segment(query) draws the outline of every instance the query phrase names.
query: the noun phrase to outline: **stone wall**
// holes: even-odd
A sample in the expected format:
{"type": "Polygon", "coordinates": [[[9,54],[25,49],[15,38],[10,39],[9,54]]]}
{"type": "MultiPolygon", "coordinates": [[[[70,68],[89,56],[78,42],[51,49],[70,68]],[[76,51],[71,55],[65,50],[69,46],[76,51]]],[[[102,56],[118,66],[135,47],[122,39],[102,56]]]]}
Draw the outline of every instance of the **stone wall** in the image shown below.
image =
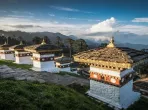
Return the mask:
{"type": "Polygon", "coordinates": [[[98,81],[90,80],[90,91],[91,93],[102,97],[106,99],[111,100],[114,102],[119,103],[119,99],[120,101],[119,97],[119,93],[120,89],[117,87],[110,85],[99,82],[98,81]]]}

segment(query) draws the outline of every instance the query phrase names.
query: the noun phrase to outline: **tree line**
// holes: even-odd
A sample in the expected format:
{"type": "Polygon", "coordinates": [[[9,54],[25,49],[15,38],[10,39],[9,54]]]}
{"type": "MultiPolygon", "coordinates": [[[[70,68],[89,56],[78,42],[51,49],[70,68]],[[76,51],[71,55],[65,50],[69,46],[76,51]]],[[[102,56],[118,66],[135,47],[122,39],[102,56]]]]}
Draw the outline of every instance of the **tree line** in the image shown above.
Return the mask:
{"type": "MultiPolygon", "coordinates": [[[[65,48],[69,49],[70,54],[70,58],[72,54],[77,53],[79,52],[88,50],[88,46],[85,40],[84,39],[80,39],[74,40],[70,38],[68,38],[64,40],[62,39],[58,36],[56,37],[56,41],[54,43],[52,42],[51,41],[47,36],[44,36],[44,40],[45,40],[47,44],[53,44],[60,48],[65,48]]],[[[37,36],[33,38],[32,41],[34,44],[40,44],[42,42],[43,38],[39,37],[37,37],[37,36]]]]}
{"type": "MultiPolygon", "coordinates": [[[[72,54],[88,50],[88,46],[85,40],[84,39],[80,39],[74,40],[70,38],[64,39],[64,41],[61,37],[57,36],[55,42],[53,42],[48,38],[50,37],[44,36],[44,39],[47,44],[51,44],[57,46],[57,47],[62,48],[68,51],[70,56],[72,56],[72,54]]],[[[10,37],[0,36],[0,45],[4,44],[5,42],[9,44],[10,45],[15,45],[20,43],[20,41],[23,41],[24,44],[30,44],[29,42],[25,41],[21,36],[17,37],[13,36],[15,37],[10,37]]],[[[32,42],[31,44],[41,44],[41,43],[43,39],[43,38],[36,36],[32,38],[32,42]]]]}

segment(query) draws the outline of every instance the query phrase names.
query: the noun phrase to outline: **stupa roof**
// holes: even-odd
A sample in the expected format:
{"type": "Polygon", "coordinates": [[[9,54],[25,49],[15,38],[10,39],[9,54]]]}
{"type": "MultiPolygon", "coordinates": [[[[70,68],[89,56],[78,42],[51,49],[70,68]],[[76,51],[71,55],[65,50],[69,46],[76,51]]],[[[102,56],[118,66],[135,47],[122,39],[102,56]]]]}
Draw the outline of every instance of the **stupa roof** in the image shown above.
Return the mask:
{"type": "Polygon", "coordinates": [[[71,63],[72,59],[72,58],[65,56],[62,54],[62,56],[55,59],[55,62],[57,62],[61,64],[67,63],[71,63]]]}
{"type": "Polygon", "coordinates": [[[130,65],[138,62],[147,58],[148,58],[148,54],[144,52],[129,48],[123,47],[117,47],[115,46],[113,38],[112,38],[110,43],[104,48],[94,49],[82,52],[74,55],[74,60],[77,62],[85,63],[89,64],[87,63],[98,64],[102,64],[104,63],[105,65],[111,63],[117,63],[115,64],[119,63],[123,65],[126,64],[128,64],[129,67],[130,65]]]}
{"type": "Polygon", "coordinates": [[[26,45],[22,43],[22,40],[19,45],[15,45],[10,47],[9,49],[12,50],[16,51],[20,51],[24,50],[24,48],[26,45]]]}
{"type": "Polygon", "coordinates": [[[34,52],[52,52],[61,51],[61,49],[59,49],[55,46],[54,45],[46,44],[47,43],[43,40],[41,44],[34,45],[28,46],[27,45],[24,49],[25,51],[34,52]]]}
{"type": "Polygon", "coordinates": [[[0,45],[0,50],[9,50],[9,47],[12,45],[10,45],[6,42],[2,45],[0,45]]]}

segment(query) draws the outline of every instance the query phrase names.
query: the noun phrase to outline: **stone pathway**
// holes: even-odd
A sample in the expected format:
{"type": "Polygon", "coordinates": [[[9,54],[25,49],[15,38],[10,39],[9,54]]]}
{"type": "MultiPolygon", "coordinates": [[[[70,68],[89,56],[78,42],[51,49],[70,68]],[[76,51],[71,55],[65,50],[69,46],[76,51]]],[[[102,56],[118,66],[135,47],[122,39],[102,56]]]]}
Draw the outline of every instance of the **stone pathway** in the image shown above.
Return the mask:
{"type": "Polygon", "coordinates": [[[17,80],[21,80],[34,81],[39,81],[41,83],[48,82],[46,83],[51,83],[60,84],[65,86],[70,84],[75,83],[83,85],[89,85],[89,81],[90,80],[81,78],[68,75],[60,75],[52,73],[44,72],[37,72],[29,70],[25,70],[17,68],[11,68],[5,65],[1,65],[0,68],[0,77],[3,78],[13,78],[17,80]]]}

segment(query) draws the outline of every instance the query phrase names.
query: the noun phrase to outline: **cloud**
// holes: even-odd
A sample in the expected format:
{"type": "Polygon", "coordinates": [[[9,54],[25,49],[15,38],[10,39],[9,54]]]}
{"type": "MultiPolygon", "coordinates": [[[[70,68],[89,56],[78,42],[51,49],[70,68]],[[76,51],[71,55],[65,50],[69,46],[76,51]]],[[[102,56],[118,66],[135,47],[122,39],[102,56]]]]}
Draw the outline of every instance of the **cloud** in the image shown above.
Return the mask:
{"type": "Polygon", "coordinates": [[[89,19],[79,18],[67,17],[61,17],[59,18],[63,19],[76,20],[85,20],[90,22],[95,21],[101,21],[98,19],[89,19]]]}
{"type": "Polygon", "coordinates": [[[127,25],[123,24],[119,24],[119,22],[113,17],[109,18],[111,19],[107,19],[101,22],[100,22],[97,24],[92,25],[89,29],[86,30],[87,34],[92,36],[93,35],[100,35],[101,33],[101,36],[104,32],[105,36],[107,32],[107,36],[110,32],[110,34],[118,31],[123,32],[132,33],[140,35],[143,35],[148,34],[148,26],[138,25],[125,24],[127,25]]]}
{"type": "Polygon", "coordinates": [[[148,35],[148,26],[138,25],[122,25],[124,26],[115,27],[121,32],[127,32],[136,34],[141,35],[148,35]]]}
{"type": "Polygon", "coordinates": [[[0,10],[1,13],[6,13],[8,11],[4,10],[0,10]]]}
{"type": "Polygon", "coordinates": [[[135,18],[131,21],[134,22],[148,22],[148,18],[135,18]]]}
{"type": "Polygon", "coordinates": [[[146,39],[147,41],[148,33],[148,26],[140,25],[126,24],[119,22],[113,17],[109,18],[111,19],[107,19],[103,21],[98,23],[91,26],[87,29],[86,29],[84,34],[82,35],[86,37],[85,38],[93,40],[97,42],[101,41],[100,40],[104,41],[109,40],[111,36],[115,36],[117,37],[119,42],[139,43],[143,42],[144,44],[146,39]],[[142,35],[142,39],[141,37],[142,35]],[[122,41],[123,40],[125,41],[122,41]],[[128,41],[129,40],[131,41],[128,41]]]}
{"type": "Polygon", "coordinates": [[[76,12],[81,11],[77,9],[74,9],[66,7],[62,7],[54,6],[49,6],[52,8],[59,10],[67,11],[76,12]]]}
{"type": "Polygon", "coordinates": [[[12,10],[14,11],[10,11],[14,14],[23,14],[30,15],[34,15],[34,13],[27,11],[20,11],[12,10]]]}
{"type": "Polygon", "coordinates": [[[53,6],[50,6],[50,8],[51,8],[64,11],[75,12],[80,12],[85,13],[94,14],[94,12],[84,11],[72,8],[66,7],[53,6]]]}
{"type": "Polygon", "coordinates": [[[5,26],[12,27],[20,29],[31,28],[37,27],[38,28],[43,28],[41,26],[35,25],[3,25],[5,26]]]}
{"type": "Polygon", "coordinates": [[[22,13],[30,15],[34,15],[34,13],[27,11],[25,11],[22,13]]]}
{"type": "Polygon", "coordinates": [[[73,24],[61,23],[60,21],[60,23],[56,21],[50,20],[45,20],[30,18],[14,17],[0,17],[0,28],[1,30],[10,31],[10,30],[13,31],[18,30],[28,32],[41,32],[46,31],[55,32],[59,32],[63,34],[69,35],[73,34],[74,35],[79,35],[83,32],[84,32],[85,29],[89,27],[89,26],[85,24],[86,25],[73,24]]]}
{"type": "Polygon", "coordinates": [[[56,15],[49,13],[48,15],[52,17],[54,17],[56,15]]]}
{"type": "Polygon", "coordinates": [[[114,31],[114,27],[116,23],[116,19],[113,17],[111,17],[111,18],[104,21],[100,22],[97,24],[92,25],[90,29],[86,30],[90,33],[94,33],[101,32],[113,32],[114,31]]]}
{"type": "Polygon", "coordinates": [[[29,15],[30,16],[26,15],[28,16],[22,15],[9,15],[5,16],[8,17],[12,18],[10,17],[15,18],[33,18],[35,16],[29,15]]]}

